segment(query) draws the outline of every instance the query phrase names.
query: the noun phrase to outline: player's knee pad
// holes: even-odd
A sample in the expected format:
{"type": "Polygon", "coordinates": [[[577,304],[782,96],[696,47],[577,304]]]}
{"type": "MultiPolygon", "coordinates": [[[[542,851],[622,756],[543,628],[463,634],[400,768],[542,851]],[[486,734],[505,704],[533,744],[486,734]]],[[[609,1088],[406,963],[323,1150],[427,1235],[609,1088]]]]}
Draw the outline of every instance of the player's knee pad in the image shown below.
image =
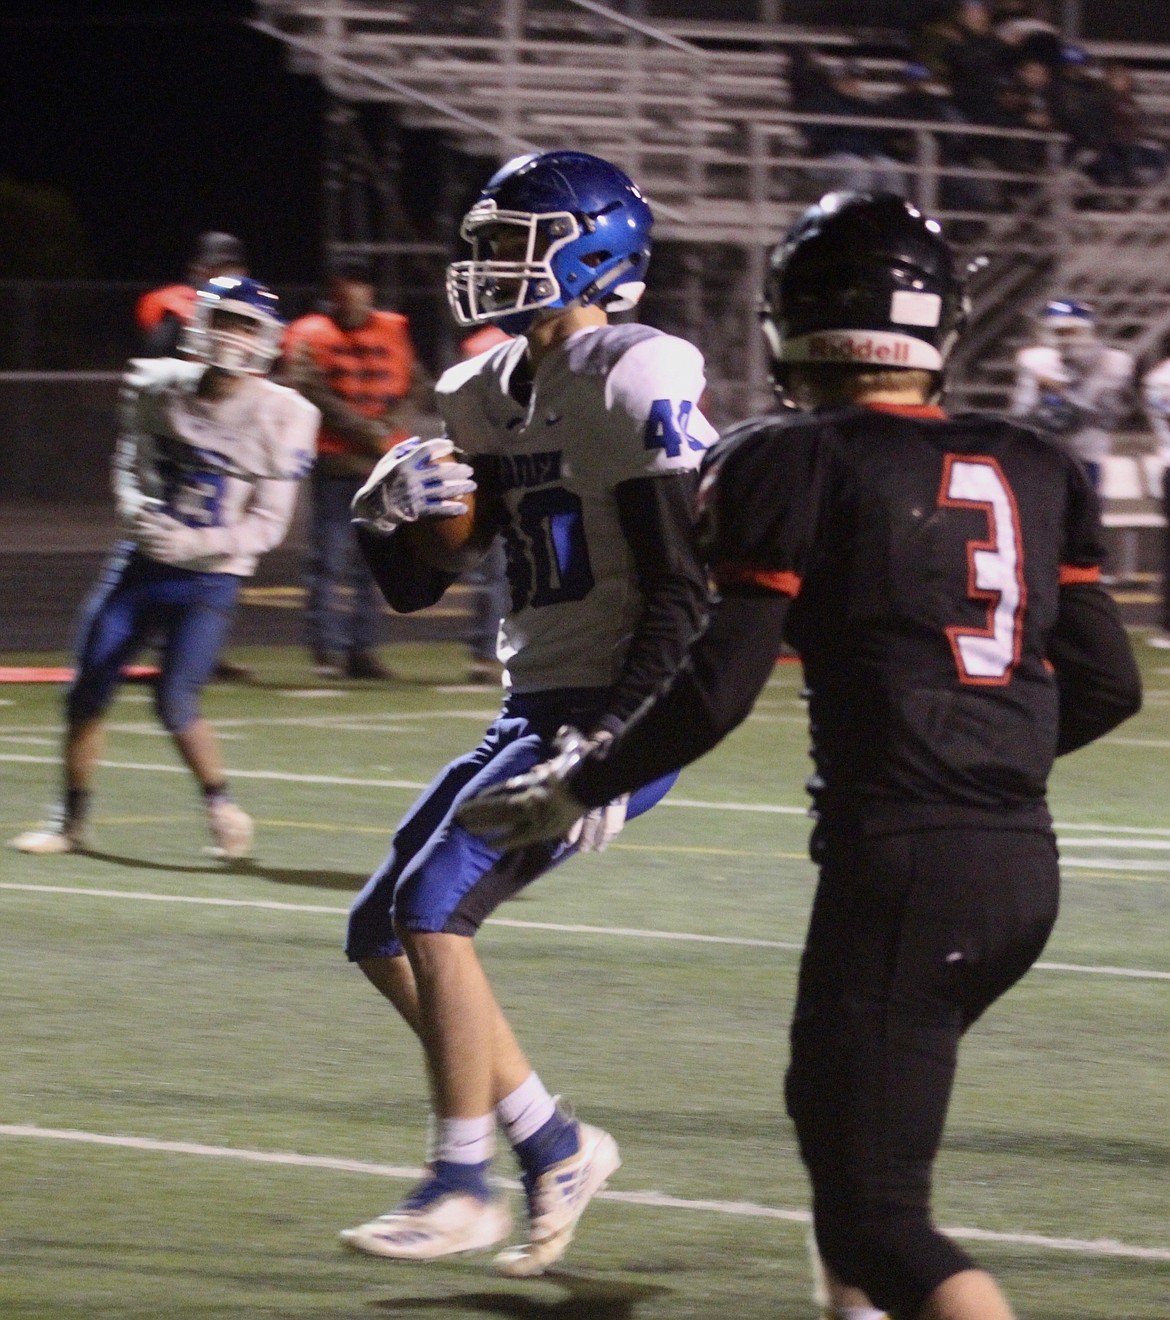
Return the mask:
{"type": "Polygon", "coordinates": [[[171,734],[180,734],[200,717],[199,690],[191,685],[177,683],[173,684],[161,683],[155,689],[155,710],[161,724],[171,734]]]}

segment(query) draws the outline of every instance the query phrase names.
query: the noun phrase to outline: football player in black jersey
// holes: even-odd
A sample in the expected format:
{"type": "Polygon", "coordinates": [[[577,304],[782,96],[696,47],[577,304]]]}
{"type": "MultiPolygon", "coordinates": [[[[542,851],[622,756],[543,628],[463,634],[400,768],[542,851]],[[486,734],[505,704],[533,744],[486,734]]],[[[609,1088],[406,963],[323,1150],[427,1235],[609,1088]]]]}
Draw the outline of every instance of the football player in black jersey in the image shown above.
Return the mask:
{"type": "Polygon", "coordinates": [[[700,498],[707,559],[718,592],[707,623],[670,685],[603,748],[566,739],[559,758],[464,808],[463,822],[509,847],[559,835],[586,810],[707,752],[748,714],[785,640],[802,655],[814,744],[812,855],[820,870],[794,1011],[786,1099],[812,1183],[815,1236],[831,1282],[832,1316],[932,1320],[1006,1320],[1013,1313],[993,1279],[931,1222],[930,1183],[963,1033],[1039,957],[1057,916],[1059,870],[1045,784],[1054,758],[1103,735],[1140,708],[1140,678],[1117,609],[1098,581],[1103,554],[1097,502],[1081,465],[1035,431],[993,415],[948,416],[934,401],[965,314],[962,285],[937,224],[894,195],[830,194],[809,210],[771,256],[762,317],[777,383],[797,407],[743,423],[708,455],[700,498]]]}

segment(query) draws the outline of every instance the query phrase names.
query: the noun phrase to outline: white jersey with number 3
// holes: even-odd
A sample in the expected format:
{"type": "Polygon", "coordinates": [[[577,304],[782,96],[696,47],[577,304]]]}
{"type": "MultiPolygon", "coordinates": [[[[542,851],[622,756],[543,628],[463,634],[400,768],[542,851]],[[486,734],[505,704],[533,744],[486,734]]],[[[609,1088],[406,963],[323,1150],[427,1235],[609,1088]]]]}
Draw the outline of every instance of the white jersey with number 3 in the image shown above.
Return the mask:
{"type": "Polygon", "coordinates": [[[132,535],[135,515],[147,504],[156,504],[177,521],[207,531],[208,553],[182,567],[250,577],[260,555],[283,540],[294,510],[298,482],[312,468],[320,412],[293,390],[261,377],[242,377],[228,396],[219,399],[201,398],[197,389],[207,367],[201,362],[164,358],[131,360],[123,379],[121,393],[121,432],[114,462],[114,485],[120,518],[132,535]]]}
{"type": "Polygon", "coordinates": [[[505,533],[512,606],[501,627],[498,652],[514,691],[610,685],[621,671],[629,638],[643,610],[633,557],[620,523],[615,491],[623,482],[695,469],[717,433],[697,408],[705,383],[702,355],[692,344],[647,327],[632,325],[581,329],[541,360],[527,404],[509,394],[509,382],[527,347],[522,337],[448,370],[436,386],[436,399],[452,440],[470,456],[492,455],[508,517],[505,533]]]}

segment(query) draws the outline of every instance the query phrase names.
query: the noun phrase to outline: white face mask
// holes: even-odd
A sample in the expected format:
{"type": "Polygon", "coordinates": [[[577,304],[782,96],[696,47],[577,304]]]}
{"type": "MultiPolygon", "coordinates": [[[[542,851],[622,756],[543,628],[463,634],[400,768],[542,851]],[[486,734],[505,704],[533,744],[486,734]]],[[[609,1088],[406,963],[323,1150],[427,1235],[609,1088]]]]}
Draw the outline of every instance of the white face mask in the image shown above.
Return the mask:
{"type": "Polygon", "coordinates": [[[198,306],[179,344],[183,351],[230,375],[265,375],[279,354],[282,329],[279,321],[243,304],[233,307],[209,308],[198,306]],[[226,324],[216,324],[217,320],[225,320],[229,314],[232,319],[226,324]]]}

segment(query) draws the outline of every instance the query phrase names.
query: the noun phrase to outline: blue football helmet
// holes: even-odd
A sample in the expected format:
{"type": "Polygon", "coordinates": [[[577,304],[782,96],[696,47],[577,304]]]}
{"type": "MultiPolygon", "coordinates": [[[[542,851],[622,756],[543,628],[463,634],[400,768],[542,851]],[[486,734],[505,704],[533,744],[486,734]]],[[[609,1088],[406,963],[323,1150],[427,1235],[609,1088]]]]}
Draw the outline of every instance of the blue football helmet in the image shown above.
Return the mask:
{"type": "Polygon", "coordinates": [[[284,323],[279,315],[279,300],[273,292],[260,282],[248,277],[220,276],[211,280],[198,291],[193,314],[180,342],[181,351],[231,375],[265,375],[280,352],[284,323]]]}
{"type": "Polygon", "coordinates": [[[1039,319],[1041,337],[1046,344],[1057,345],[1073,341],[1093,340],[1096,335],[1096,318],[1092,306],[1082,301],[1070,299],[1059,299],[1046,302],[1039,319]]]}
{"type": "Polygon", "coordinates": [[[651,210],[634,183],[619,169],[601,158],[577,151],[559,150],[515,158],[494,174],[462,222],[461,235],[472,247],[471,259],[450,264],[447,270],[447,296],[455,319],[461,327],[493,322],[509,333],[524,333],[541,310],[600,304],[609,312],[630,309],[641,299],[650,252],[651,210]]]}

